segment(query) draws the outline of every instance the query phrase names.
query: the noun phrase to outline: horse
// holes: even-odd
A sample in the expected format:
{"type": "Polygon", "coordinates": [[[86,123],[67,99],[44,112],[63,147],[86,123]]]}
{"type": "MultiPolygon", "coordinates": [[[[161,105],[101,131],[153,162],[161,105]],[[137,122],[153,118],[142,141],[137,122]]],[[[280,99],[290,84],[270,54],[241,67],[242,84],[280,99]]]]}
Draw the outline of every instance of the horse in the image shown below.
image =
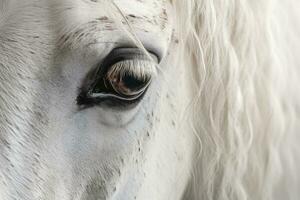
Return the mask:
{"type": "Polygon", "coordinates": [[[298,55],[300,44],[299,2],[295,0],[146,0],[29,0],[23,1],[9,0],[0,0],[0,200],[211,200],[299,200],[300,174],[297,168],[300,167],[300,94],[300,59],[298,55]]]}

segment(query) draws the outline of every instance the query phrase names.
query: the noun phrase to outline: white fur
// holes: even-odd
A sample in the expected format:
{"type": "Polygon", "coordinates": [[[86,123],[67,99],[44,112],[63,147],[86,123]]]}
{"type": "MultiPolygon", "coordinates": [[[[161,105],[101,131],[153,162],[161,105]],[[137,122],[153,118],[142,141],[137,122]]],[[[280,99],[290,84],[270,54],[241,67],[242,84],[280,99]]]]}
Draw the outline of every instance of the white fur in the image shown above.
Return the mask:
{"type": "Polygon", "coordinates": [[[300,72],[299,68],[300,28],[297,0],[268,0],[264,1],[254,0],[174,0],[170,1],[160,0],[116,0],[112,3],[102,0],[28,0],[24,1],[0,0],[0,196],[2,200],[22,199],[26,200],[119,199],[163,200],[170,199],[236,200],[299,199],[300,177],[298,170],[300,166],[299,128],[300,120],[300,72]],[[138,106],[129,110],[121,110],[98,106],[80,110],[76,104],[76,97],[85,77],[113,48],[128,45],[155,49],[162,59],[157,74],[145,96],[138,106]]]}

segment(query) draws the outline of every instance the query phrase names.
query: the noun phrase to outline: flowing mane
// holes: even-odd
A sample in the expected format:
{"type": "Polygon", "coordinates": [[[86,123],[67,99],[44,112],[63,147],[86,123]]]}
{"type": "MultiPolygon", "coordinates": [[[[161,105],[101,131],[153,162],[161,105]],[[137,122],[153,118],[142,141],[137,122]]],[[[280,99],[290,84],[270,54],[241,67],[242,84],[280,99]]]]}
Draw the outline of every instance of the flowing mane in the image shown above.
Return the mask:
{"type": "MultiPolygon", "coordinates": [[[[228,200],[265,199],[273,199],[274,192],[278,189],[282,176],[289,179],[286,183],[296,187],[296,180],[286,176],[282,171],[288,171],[292,174],[297,174],[297,170],[292,168],[295,159],[292,150],[295,137],[297,120],[299,121],[299,80],[299,71],[296,67],[297,63],[293,56],[292,42],[299,42],[299,31],[290,29],[296,25],[289,17],[289,13],[295,13],[296,2],[258,1],[227,0],[223,1],[178,1],[174,2],[177,9],[178,23],[182,47],[182,53],[190,62],[188,66],[192,66],[197,94],[190,107],[198,148],[194,158],[195,164],[190,185],[187,190],[185,199],[228,200]]],[[[297,199],[296,188],[294,192],[290,192],[291,188],[287,192],[290,199],[297,199]]]]}

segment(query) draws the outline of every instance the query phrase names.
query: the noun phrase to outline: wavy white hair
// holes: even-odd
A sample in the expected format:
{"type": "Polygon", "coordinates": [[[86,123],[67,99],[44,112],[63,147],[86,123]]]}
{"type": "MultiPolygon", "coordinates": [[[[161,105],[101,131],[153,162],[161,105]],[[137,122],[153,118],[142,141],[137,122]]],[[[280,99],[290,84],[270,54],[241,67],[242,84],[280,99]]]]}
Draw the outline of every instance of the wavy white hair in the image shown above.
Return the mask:
{"type": "Polygon", "coordinates": [[[186,192],[185,199],[228,200],[265,199],[273,199],[274,192],[279,186],[282,191],[289,187],[284,199],[296,199],[297,184],[292,175],[284,186],[282,179],[286,176],[286,171],[295,176],[297,172],[294,166],[295,159],[294,154],[300,148],[296,146],[297,132],[296,127],[299,117],[299,94],[293,92],[299,92],[299,71],[296,67],[297,62],[293,56],[293,42],[299,44],[299,33],[291,29],[297,25],[290,16],[300,4],[295,1],[257,0],[192,0],[186,1],[178,0],[173,1],[176,11],[179,32],[181,40],[181,64],[192,67],[197,95],[189,109],[192,113],[193,126],[198,145],[194,158],[195,164],[190,184],[186,192]]]}

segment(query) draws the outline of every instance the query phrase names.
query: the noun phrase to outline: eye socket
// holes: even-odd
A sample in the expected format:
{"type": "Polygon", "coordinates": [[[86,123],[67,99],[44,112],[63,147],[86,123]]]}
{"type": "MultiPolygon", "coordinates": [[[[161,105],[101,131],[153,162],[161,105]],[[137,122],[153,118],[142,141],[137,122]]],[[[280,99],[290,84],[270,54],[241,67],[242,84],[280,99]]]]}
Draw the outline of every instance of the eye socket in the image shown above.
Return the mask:
{"type": "Polygon", "coordinates": [[[112,51],[97,68],[95,71],[88,76],[85,86],[81,89],[81,93],[77,98],[77,105],[95,105],[105,102],[111,105],[126,104],[132,104],[139,101],[145,93],[156,73],[156,68],[158,64],[158,60],[157,56],[149,52],[150,57],[148,56],[141,50],[136,48],[120,48],[112,51]]]}

